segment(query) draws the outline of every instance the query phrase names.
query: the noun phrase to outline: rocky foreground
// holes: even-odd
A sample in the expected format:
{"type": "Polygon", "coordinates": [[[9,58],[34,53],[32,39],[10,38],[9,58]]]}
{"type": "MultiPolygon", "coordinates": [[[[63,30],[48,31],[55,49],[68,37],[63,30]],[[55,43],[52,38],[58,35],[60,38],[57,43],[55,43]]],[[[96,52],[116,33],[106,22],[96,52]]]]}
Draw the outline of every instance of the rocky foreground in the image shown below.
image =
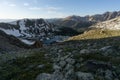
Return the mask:
{"type": "Polygon", "coordinates": [[[120,16],[120,10],[119,12],[115,12],[111,13],[109,12],[102,14],[104,15],[84,16],[86,17],[73,16],[61,19],[50,20],[38,19],[24,19],[8,23],[0,23],[0,80],[120,80],[120,16]],[[51,23],[48,22],[50,21],[51,23]]]}
{"type": "Polygon", "coordinates": [[[42,48],[26,50],[19,51],[11,53],[1,54],[0,55],[0,80],[120,80],[120,41],[119,43],[120,38],[119,36],[117,37],[106,38],[100,39],[93,39],[74,41],[70,41],[62,43],[55,44],[50,46],[45,46],[42,48]]]}

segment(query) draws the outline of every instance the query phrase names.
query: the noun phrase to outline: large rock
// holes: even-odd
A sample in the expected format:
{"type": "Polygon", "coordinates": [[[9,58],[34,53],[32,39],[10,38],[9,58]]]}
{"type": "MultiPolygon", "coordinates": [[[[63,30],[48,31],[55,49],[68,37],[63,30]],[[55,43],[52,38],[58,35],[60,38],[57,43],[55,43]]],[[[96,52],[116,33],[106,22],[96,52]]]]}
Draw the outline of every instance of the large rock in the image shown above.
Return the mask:
{"type": "Polygon", "coordinates": [[[110,56],[111,55],[112,56],[119,55],[120,51],[119,46],[104,46],[106,47],[101,47],[103,48],[99,49],[102,53],[104,56],[110,56]]]}
{"type": "Polygon", "coordinates": [[[80,52],[80,54],[87,54],[91,52],[87,49],[82,49],[80,52]]]}
{"type": "Polygon", "coordinates": [[[75,62],[75,60],[71,58],[67,58],[66,61],[68,64],[72,64],[72,66],[75,62]]]}
{"type": "Polygon", "coordinates": [[[56,71],[52,74],[45,73],[41,73],[41,74],[37,76],[36,80],[66,80],[61,72],[56,71]]]}
{"type": "Polygon", "coordinates": [[[105,79],[108,80],[113,80],[113,74],[110,70],[106,70],[105,73],[105,79]]]}
{"type": "Polygon", "coordinates": [[[35,48],[39,48],[43,47],[43,45],[42,41],[35,41],[35,42],[32,46],[35,48]]]}
{"type": "Polygon", "coordinates": [[[63,68],[66,64],[66,62],[64,61],[60,61],[59,65],[63,68]]]}
{"type": "Polygon", "coordinates": [[[57,71],[55,71],[52,75],[50,80],[66,80],[64,77],[64,76],[61,72],[57,71]]]}
{"type": "Polygon", "coordinates": [[[103,47],[99,50],[102,51],[107,51],[107,50],[112,48],[112,46],[107,46],[103,47]]]}
{"type": "Polygon", "coordinates": [[[51,80],[51,74],[43,73],[39,75],[38,75],[36,79],[37,80],[51,80]]]}
{"type": "Polygon", "coordinates": [[[76,72],[77,78],[79,80],[94,80],[94,78],[92,74],[90,73],[78,72],[76,72]]]}

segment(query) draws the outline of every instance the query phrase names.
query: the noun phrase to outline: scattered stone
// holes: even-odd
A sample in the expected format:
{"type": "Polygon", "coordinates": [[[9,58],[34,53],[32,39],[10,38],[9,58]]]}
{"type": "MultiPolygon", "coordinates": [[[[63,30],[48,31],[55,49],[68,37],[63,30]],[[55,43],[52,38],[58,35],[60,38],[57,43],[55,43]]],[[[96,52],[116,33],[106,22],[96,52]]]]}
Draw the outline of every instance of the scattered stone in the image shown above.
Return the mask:
{"type": "Polygon", "coordinates": [[[88,61],[82,65],[86,71],[97,73],[95,72],[99,69],[108,70],[106,69],[113,70],[114,69],[112,65],[104,63],[105,62],[97,61],[90,60],[88,61]]]}
{"type": "Polygon", "coordinates": [[[75,73],[73,69],[69,69],[66,73],[65,75],[65,79],[68,80],[76,80],[75,77],[76,79],[75,73]]]}
{"type": "Polygon", "coordinates": [[[110,70],[106,70],[105,73],[105,79],[108,80],[113,80],[113,75],[111,71],[110,70]]]}
{"type": "Polygon", "coordinates": [[[57,51],[59,52],[57,53],[60,53],[64,50],[61,49],[57,51]]]}
{"type": "Polygon", "coordinates": [[[107,46],[103,47],[99,50],[101,51],[105,51],[113,47],[111,46],[107,46]]]}
{"type": "Polygon", "coordinates": [[[39,75],[38,75],[36,79],[37,80],[51,80],[51,74],[43,73],[39,75]]]}
{"type": "Polygon", "coordinates": [[[55,71],[52,75],[50,80],[65,80],[63,74],[60,72],[59,71],[55,71]]]}
{"type": "Polygon", "coordinates": [[[67,71],[71,69],[74,69],[74,66],[70,64],[67,64],[64,70],[65,71],[67,71]]]}
{"type": "Polygon", "coordinates": [[[84,49],[80,51],[80,54],[89,54],[91,52],[87,49],[84,49]]]}
{"type": "Polygon", "coordinates": [[[60,61],[59,65],[63,68],[66,64],[66,62],[64,61],[60,61]]]}
{"type": "Polygon", "coordinates": [[[39,67],[37,68],[42,68],[46,65],[42,64],[37,66],[39,67]]]}
{"type": "Polygon", "coordinates": [[[55,64],[53,66],[54,71],[55,70],[61,70],[61,67],[55,64]]]}
{"type": "Polygon", "coordinates": [[[81,66],[80,62],[79,64],[78,62],[75,66],[76,68],[80,68],[81,66]]]}
{"type": "Polygon", "coordinates": [[[94,80],[94,76],[90,73],[78,72],[76,72],[77,78],[79,80],[94,80]]]}
{"type": "Polygon", "coordinates": [[[68,64],[72,64],[72,66],[75,62],[75,60],[71,58],[67,58],[66,61],[68,64]]]}

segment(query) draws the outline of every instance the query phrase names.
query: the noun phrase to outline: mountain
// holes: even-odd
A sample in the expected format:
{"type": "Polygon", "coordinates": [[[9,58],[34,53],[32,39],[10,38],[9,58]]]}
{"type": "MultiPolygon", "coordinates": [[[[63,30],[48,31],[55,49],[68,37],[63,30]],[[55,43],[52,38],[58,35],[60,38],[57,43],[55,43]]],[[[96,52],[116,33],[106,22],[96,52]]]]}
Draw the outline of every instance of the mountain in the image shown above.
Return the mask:
{"type": "Polygon", "coordinates": [[[87,30],[82,34],[75,36],[69,38],[69,40],[77,40],[92,39],[96,39],[109,37],[120,36],[120,17],[116,17],[118,18],[111,19],[106,21],[100,22],[89,27],[89,29],[87,30]]]}
{"type": "MultiPolygon", "coordinates": [[[[0,23],[0,30],[4,31],[6,34],[11,35],[12,35],[18,38],[25,43],[30,45],[34,44],[35,41],[41,41],[46,43],[51,42],[59,41],[63,40],[67,38],[67,34],[61,36],[61,32],[64,32],[64,30],[60,30],[59,28],[61,27],[55,25],[51,23],[47,23],[49,22],[43,19],[21,19],[23,20],[18,20],[13,22],[5,23],[0,23]],[[59,33],[57,36],[58,31],[59,33]]],[[[70,34],[72,34],[71,32],[70,30],[70,34]]]]}
{"type": "Polygon", "coordinates": [[[96,22],[88,21],[87,22],[87,18],[82,17],[74,15],[73,16],[69,16],[65,18],[57,19],[50,21],[48,19],[49,22],[62,27],[67,27],[72,28],[76,30],[80,29],[81,28],[85,28],[89,26],[90,26],[96,22]]]}
{"type": "Polygon", "coordinates": [[[119,17],[106,21],[98,23],[90,27],[93,28],[98,28],[105,29],[116,30],[120,30],[120,17],[119,17]]]}
{"type": "Polygon", "coordinates": [[[7,35],[7,34],[0,30],[0,53],[7,52],[15,51],[18,50],[16,51],[23,49],[21,48],[26,48],[24,49],[29,48],[31,47],[25,44],[15,37],[11,35],[7,35]]]}
{"type": "Polygon", "coordinates": [[[42,19],[24,19],[20,20],[8,23],[1,23],[0,26],[1,31],[2,30],[8,34],[13,35],[17,37],[28,38],[32,38],[30,37],[35,38],[39,37],[37,36],[42,37],[41,39],[43,39],[43,37],[45,37],[50,36],[53,31],[54,31],[53,28],[54,25],[52,25],[48,23],[42,19]]]}
{"type": "Polygon", "coordinates": [[[96,23],[108,20],[115,18],[120,16],[120,11],[116,11],[114,12],[106,12],[102,14],[98,14],[90,16],[89,15],[87,16],[82,17],[80,16],[72,15],[74,16],[69,16],[65,18],[58,19],[52,20],[52,23],[63,26],[68,27],[69,27],[73,28],[77,30],[82,28],[86,28],[93,25],[93,24],[97,24],[96,23]]]}
{"type": "Polygon", "coordinates": [[[112,19],[120,16],[120,11],[116,12],[118,11],[113,11],[115,12],[106,12],[102,14],[97,14],[90,16],[89,15],[82,17],[74,15],[73,16],[69,16],[65,18],[64,19],[64,20],[68,20],[79,21],[85,21],[85,22],[89,21],[96,22],[100,22],[112,19]]]}
{"type": "Polygon", "coordinates": [[[106,15],[110,14],[109,17],[104,15],[104,19],[101,15],[95,15],[98,17],[88,18],[91,16],[82,17],[76,16],[72,16],[62,19],[47,20],[45,19],[24,19],[6,23],[0,23],[0,80],[120,80],[120,18],[118,14],[112,17],[110,13],[106,13],[106,15]],[[82,33],[78,33],[74,28],[75,26],[77,30],[82,27],[83,28],[88,28],[82,33]],[[62,26],[61,27],[62,23],[58,25],[53,24],[54,22],[58,23],[62,21],[65,21],[64,25],[65,24],[70,26],[64,27],[66,26],[62,26]],[[53,43],[55,44],[49,45],[43,45],[43,43],[46,44],[51,43],[49,44],[53,43]],[[116,18],[112,19],[112,18],[116,16],[116,18]]]}
{"type": "Polygon", "coordinates": [[[103,14],[99,14],[91,16],[90,16],[89,20],[90,19],[91,21],[100,22],[112,19],[120,16],[120,11],[116,12],[118,11],[113,11],[115,12],[106,12],[103,14]]]}

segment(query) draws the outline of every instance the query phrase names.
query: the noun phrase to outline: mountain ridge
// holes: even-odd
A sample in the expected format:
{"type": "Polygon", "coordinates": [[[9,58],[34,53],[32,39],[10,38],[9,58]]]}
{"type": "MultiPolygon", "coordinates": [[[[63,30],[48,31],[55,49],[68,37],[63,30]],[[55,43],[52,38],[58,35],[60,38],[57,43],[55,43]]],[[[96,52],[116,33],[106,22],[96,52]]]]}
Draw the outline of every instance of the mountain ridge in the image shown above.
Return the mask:
{"type": "Polygon", "coordinates": [[[97,23],[100,22],[112,19],[117,17],[120,16],[120,11],[115,11],[113,12],[106,12],[102,14],[97,14],[89,16],[89,15],[81,17],[81,16],[74,15],[66,17],[67,18],[57,19],[59,20],[55,19],[57,20],[52,20],[54,21],[50,23],[53,23],[57,25],[65,26],[66,27],[70,27],[76,29],[87,27],[93,26],[92,25],[97,23]],[[81,24],[83,25],[80,25],[81,24]]]}
{"type": "Polygon", "coordinates": [[[98,28],[105,29],[116,30],[120,30],[120,17],[118,17],[116,18],[102,22],[96,24],[90,27],[93,28],[98,28]]]}

